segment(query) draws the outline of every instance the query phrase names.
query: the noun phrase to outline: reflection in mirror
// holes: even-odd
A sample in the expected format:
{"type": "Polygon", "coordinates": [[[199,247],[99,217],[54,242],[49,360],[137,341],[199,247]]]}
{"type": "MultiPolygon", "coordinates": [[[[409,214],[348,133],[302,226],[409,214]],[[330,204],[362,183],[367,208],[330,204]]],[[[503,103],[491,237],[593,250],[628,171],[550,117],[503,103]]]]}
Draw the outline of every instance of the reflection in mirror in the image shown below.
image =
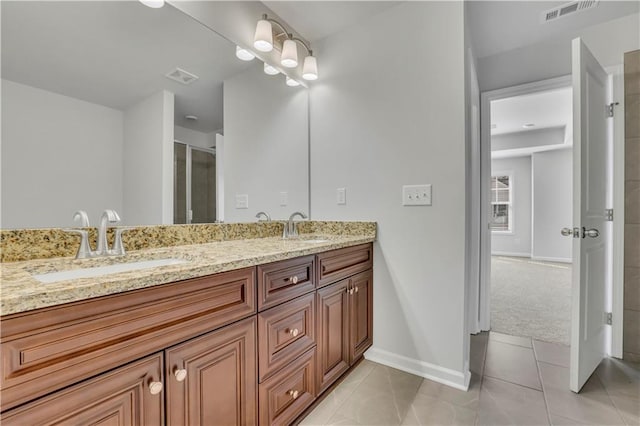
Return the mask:
{"type": "Polygon", "coordinates": [[[151,9],[136,1],[46,2],[1,1],[2,24],[2,200],[0,222],[1,228],[73,227],[72,214],[78,209],[86,210],[94,226],[104,208],[117,209],[125,225],[143,225],[224,221],[251,221],[259,210],[268,210],[274,219],[288,216],[294,209],[308,211],[308,121],[307,90],[287,88],[281,80],[263,74],[260,61],[244,62],[235,57],[235,45],[168,4],[159,9],[151,9]],[[236,203],[237,195],[249,194],[248,209],[236,203]],[[250,87],[250,91],[234,91],[237,81],[250,87]],[[280,193],[289,194],[284,204],[280,193]],[[269,112],[260,111],[267,102],[269,112]],[[282,126],[284,116],[291,125],[282,126]]]}

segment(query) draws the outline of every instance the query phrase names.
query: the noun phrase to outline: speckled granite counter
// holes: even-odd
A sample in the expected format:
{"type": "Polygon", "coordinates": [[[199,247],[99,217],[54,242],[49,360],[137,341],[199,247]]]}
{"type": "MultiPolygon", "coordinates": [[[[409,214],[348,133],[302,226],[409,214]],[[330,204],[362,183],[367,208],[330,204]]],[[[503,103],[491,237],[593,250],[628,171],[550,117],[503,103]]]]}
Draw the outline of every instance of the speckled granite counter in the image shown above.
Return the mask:
{"type": "Polygon", "coordinates": [[[0,299],[0,316],[37,309],[85,299],[123,292],[207,275],[316,253],[375,241],[375,223],[372,231],[358,235],[343,233],[339,235],[323,235],[303,234],[300,239],[284,240],[278,237],[274,237],[226,241],[148,249],[129,252],[125,257],[117,257],[77,260],[69,257],[4,263],[0,264],[0,271],[2,280],[0,299]],[[45,284],[38,281],[31,275],[74,269],[88,268],[118,263],[132,262],[167,258],[187,260],[185,263],[106,275],[95,278],[76,279],[45,284]],[[323,242],[307,241],[314,238],[327,240],[323,242]]]}

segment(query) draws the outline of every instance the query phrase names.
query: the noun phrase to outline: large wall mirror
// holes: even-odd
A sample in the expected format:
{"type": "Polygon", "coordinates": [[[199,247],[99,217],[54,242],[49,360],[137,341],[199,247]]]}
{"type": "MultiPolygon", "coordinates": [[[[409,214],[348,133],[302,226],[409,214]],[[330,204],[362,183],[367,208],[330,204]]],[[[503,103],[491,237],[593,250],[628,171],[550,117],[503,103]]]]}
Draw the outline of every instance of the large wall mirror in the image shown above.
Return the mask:
{"type": "Polygon", "coordinates": [[[76,210],[86,210],[94,226],[101,212],[109,207],[119,212],[124,225],[255,221],[257,211],[266,211],[274,219],[286,219],[294,210],[309,212],[308,92],[306,88],[285,86],[284,79],[264,74],[261,61],[244,62],[235,57],[235,45],[171,5],[153,10],[136,1],[1,1],[2,65],[1,227],[5,229],[75,226],[72,217],[76,210]]]}

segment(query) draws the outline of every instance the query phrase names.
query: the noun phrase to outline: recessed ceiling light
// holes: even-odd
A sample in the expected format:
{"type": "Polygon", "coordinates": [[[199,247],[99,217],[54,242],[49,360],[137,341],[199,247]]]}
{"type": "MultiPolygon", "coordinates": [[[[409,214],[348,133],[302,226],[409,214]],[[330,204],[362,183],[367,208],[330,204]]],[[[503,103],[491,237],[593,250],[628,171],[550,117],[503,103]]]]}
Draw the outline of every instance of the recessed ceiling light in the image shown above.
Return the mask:
{"type": "Polygon", "coordinates": [[[527,123],[522,126],[524,128],[531,128],[535,127],[535,124],[533,123],[527,123]]]}
{"type": "Polygon", "coordinates": [[[184,118],[188,120],[197,121],[198,119],[198,117],[194,115],[185,115],[185,117],[184,118]]]}

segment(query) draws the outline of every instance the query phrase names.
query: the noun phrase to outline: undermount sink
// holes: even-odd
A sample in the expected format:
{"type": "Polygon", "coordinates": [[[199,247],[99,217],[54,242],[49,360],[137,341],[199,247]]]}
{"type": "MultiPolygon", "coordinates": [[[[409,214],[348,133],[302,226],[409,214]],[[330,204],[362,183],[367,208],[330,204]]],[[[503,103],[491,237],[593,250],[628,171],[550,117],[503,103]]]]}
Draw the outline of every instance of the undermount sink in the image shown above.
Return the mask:
{"type": "Polygon", "coordinates": [[[106,275],[165,266],[187,263],[188,261],[182,259],[169,258],[162,259],[142,261],[126,263],[121,263],[104,266],[70,270],[40,274],[33,274],[32,277],[43,283],[52,283],[62,281],[87,278],[92,278],[106,275]]]}

